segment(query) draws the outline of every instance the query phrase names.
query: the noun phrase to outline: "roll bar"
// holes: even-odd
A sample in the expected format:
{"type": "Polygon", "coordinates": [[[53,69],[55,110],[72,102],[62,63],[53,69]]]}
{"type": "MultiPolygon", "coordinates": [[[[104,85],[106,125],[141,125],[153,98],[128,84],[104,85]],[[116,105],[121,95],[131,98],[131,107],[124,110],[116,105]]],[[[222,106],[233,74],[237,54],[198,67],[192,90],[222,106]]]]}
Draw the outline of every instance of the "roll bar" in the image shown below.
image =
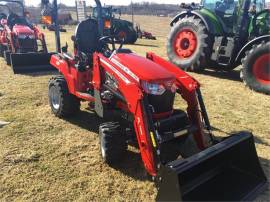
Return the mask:
{"type": "Polygon", "coordinates": [[[100,36],[103,36],[104,23],[102,19],[102,6],[100,0],[95,0],[96,5],[97,9],[97,14],[98,14],[97,18],[98,22],[98,27],[100,36]]]}

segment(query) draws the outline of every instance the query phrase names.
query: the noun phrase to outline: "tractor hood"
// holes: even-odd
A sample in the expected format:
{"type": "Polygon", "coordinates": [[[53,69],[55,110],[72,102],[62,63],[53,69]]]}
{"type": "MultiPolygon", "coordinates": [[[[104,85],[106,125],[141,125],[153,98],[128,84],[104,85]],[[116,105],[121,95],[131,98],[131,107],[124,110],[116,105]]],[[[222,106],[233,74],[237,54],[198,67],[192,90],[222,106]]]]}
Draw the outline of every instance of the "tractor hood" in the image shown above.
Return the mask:
{"type": "Polygon", "coordinates": [[[22,35],[27,36],[34,36],[35,34],[33,30],[29,27],[24,25],[15,25],[13,28],[13,32],[18,36],[22,35]]]}
{"type": "Polygon", "coordinates": [[[156,82],[160,82],[164,81],[173,80],[175,79],[175,76],[161,66],[148,59],[145,58],[134,54],[124,54],[120,53],[115,55],[111,58],[112,63],[113,63],[121,69],[128,75],[134,79],[138,81],[156,82]]]}

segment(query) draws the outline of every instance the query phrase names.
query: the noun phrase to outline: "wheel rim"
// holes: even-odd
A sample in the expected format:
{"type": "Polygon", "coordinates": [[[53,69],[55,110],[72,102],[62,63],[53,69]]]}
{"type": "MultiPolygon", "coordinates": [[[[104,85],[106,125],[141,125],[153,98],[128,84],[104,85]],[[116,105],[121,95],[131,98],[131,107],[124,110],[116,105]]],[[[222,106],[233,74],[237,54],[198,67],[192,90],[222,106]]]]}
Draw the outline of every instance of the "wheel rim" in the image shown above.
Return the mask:
{"type": "Polygon", "coordinates": [[[197,39],[196,35],[192,30],[188,29],[184,29],[177,33],[174,43],[174,46],[176,54],[181,58],[188,58],[192,56],[195,52],[197,47],[197,39]]]}
{"type": "Polygon", "coordinates": [[[118,38],[121,40],[124,39],[125,41],[126,37],[126,33],[124,31],[120,31],[118,34],[118,38]]]}
{"type": "Polygon", "coordinates": [[[269,85],[270,83],[270,54],[268,53],[269,54],[264,54],[259,57],[255,62],[252,69],[253,74],[256,80],[262,84],[266,84],[269,85]]]}
{"type": "Polygon", "coordinates": [[[51,90],[51,102],[54,109],[58,110],[60,107],[60,97],[58,92],[56,88],[57,87],[52,87],[51,90]]]}

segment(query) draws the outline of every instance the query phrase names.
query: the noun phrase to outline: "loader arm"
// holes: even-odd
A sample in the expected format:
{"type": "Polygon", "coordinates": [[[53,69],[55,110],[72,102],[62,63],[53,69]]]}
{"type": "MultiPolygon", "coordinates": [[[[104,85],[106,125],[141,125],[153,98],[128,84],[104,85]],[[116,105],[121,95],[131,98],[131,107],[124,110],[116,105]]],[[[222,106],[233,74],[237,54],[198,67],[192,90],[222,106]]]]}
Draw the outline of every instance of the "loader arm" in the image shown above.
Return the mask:
{"type": "Polygon", "coordinates": [[[162,66],[170,72],[174,73],[176,78],[177,78],[177,87],[179,88],[179,92],[188,105],[187,111],[191,120],[193,124],[197,126],[198,131],[194,133],[194,137],[197,143],[197,146],[202,150],[206,148],[204,141],[203,127],[202,126],[201,120],[202,118],[200,112],[196,91],[199,90],[200,84],[193,78],[185,72],[179,68],[167,61],[157,56],[153,53],[147,53],[147,58],[158,64],[162,66]]]}
{"type": "Polygon", "coordinates": [[[39,28],[36,26],[33,27],[36,37],[37,37],[37,40],[40,40],[42,45],[43,51],[44,53],[48,53],[47,45],[45,39],[45,34],[41,32],[39,28]]]}
{"type": "Polygon", "coordinates": [[[155,166],[155,162],[153,150],[154,149],[151,141],[149,128],[148,124],[147,116],[145,111],[144,104],[143,100],[144,94],[140,88],[138,87],[138,83],[134,80],[127,78],[118,67],[114,64],[108,59],[101,54],[99,54],[94,57],[94,73],[93,84],[96,89],[100,89],[102,84],[101,77],[100,78],[101,73],[100,66],[107,72],[116,78],[119,86],[119,90],[125,99],[128,110],[133,115],[134,119],[134,126],[139,147],[144,165],[149,174],[153,176],[157,176],[157,170],[155,166]]]}

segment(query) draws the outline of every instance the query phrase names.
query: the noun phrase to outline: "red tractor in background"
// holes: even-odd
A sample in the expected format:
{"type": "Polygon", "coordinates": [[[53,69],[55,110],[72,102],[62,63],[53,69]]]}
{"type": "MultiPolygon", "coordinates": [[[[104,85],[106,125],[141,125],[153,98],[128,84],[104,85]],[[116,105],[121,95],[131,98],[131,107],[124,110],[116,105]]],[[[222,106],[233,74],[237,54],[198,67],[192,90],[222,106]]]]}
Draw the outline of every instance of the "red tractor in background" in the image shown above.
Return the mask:
{"type": "Polygon", "coordinates": [[[30,23],[27,18],[23,3],[21,1],[11,0],[0,0],[0,8],[6,8],[0,15],[0,28],[1,26],[0,35],[0,55],[5,58],[8,65],[11,65],[13,70],[15,74],[20,73],[26,73],[33,72],[46,71],[53,70],[49,62],[51,55],[48,51],[44,35],[37,26],[30,23]]]}
{"type": "MultiPolygon", "coordinates": [[[[137,143],[145,169],[156,180],[158,187],[157,201],[229,201],[250,200],[267,187],[267,180],[258,159],[252,134],[245,132],[240,132],[218,141],[211,133],[211,127],[200,89],[200,84],[193,78],[176,66],[152,53],[147,53],[146,57],[138,56],[128,49],[123,48],[123,42],[115,40],[115,36],[103,36],[102,8],[100,1],[96,0],[98,12],[98,19],[88,19],[78,24],[75,34],[72,38],[75,48],[74,55],[67,54],[67,47],[62,48],[62,52],[51,56],[51,65],[58,70],[61,74],[50,79],[48,96],[52,112],[58,117],[65,118],[72,116],[80,110],[80,102],[86,100],[99,117],[103,118],[104,122],[99,128],[100,146],[101,156],[108,165],[115,165],[123,158],[128,146],[128,141],[137,143]],[[187,104],[187,109],[179,109],[174,107],[175,96],[180,96],[187,104]],[[116,43],[121,43],[117,49],[116,43]]],[[[48,4],[48,0],[42,0],[44,5],[48,4]]],[[[55,0],[53,4],[57,6],[57,1],[55,0]]]]}
{"type": "Polygon", "coordinates": [[[143,39],[143,38],[151,40],[156,40],[156,36],[155,36],[151,33],[144,30],[141,30],[140,26],[138,25],[134,28],[136,28],[136,33],[137,31],[138,38],[143,39]]]}

